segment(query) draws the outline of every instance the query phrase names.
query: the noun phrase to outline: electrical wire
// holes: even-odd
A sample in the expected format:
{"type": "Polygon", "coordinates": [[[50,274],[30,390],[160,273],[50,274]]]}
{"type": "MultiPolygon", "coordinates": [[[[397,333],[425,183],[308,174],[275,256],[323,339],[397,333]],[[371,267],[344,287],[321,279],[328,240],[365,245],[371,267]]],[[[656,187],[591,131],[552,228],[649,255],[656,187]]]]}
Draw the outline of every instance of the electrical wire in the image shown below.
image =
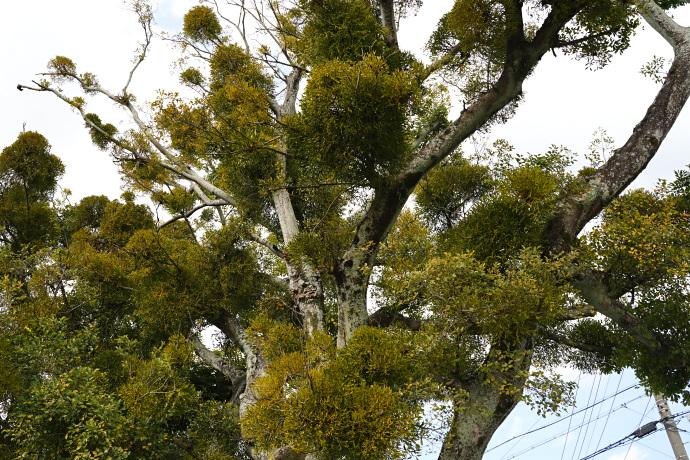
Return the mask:
{"type": "MultiPolygon", "coordinates": [[[[544,429],[566,420],[584,411],[588,410],[590,406],[589,406],[574,412],[567,416],[533,430],[528,431],[519,435],[514,436],[509,439],[498,444],[485,451],[487,453],[497,448],[514,440],[533,433],[544,429]]],[[[618,392],[606,397],[599,401],[593,403],[591,407],[598,405],[609,399],[614,398],[618,395],[630,390],[640,385],[638,382],[618,392]]],[[[632,400],[639,399],[639,397],[634,399],[632,400]]]]}
{"type": "MultiPolygon", "coordinates": [[[[573,452],[570,460],[574,460],[582,431],[580,430],[578,434],[573,452]]],[[[596,378],[595,376],[595,381],[590,388],[590,390],[587,403],[587,407],[589,407],[592,396],[596,382],[596,378]]],[[[587,415],[587,410],[583,415],[583,425],[585,420],[587,415]]],[[[601,377],[601,373],[596,376],[601,377]]],[[[591,417],[590,415],[590,419],[591,421],[591,417]]],[[[582,448],[581,446],[580,451],[582,448]]],[[[596,397],[595,400],[596,402],[596,397]]]]}
{"type": "MultiPolygon", "coordinates": [[[[646,405],[643,413],[639,423],[638,424],[638,428],[640,427],[645,416],[647,412],[647,408],[649,405],[650,400],[651,402],[651,396],[650,396],[646,405]]],[[[625,460],[627,457],[629,453],[632,446],[632,443],[631,443],[625,455],[623,460],[625,460]]]]}
{"type": "MultiPolygon", "coordinates": [[[[540,441],[537,443],[523,449],[524,450],[519,451],[510,457],[505,458],[506,453],[500,460],[509,460],[515,458],[532,450],[543,445],[555,440],[563,436],[566,436],[570,433],[580,429],[588,423],[590,422],[584,422],[576,426],[571,429],[570,425],[567,431],[561,432],[547,439],[540,441]]],[[[599,419],[609,415],[608,413],[598,417],[592,422],[595,422],[599,419]]],[[[637,399],[641,399],[641,396],[638,396],[625,403],[629,403],[637,399]]],[[[617,408],[612,410],[611,412],[615,412],[623,408],[621,405],[617,408]]]]}
{"type": "MultiPolygon", "coordinates": [[[[563,445],[563,449],[562,453],[561,460],[563,460],[566,449],[569,434],[572,422],[572,412],[571,413],[571,417],[569,417],[569,419],[568,430],[566,434],[566,438],[563,445]]],[[[581,379],[582,372],[580,371],[578,377],[577,386],[579,390],[580,377],[581,379]]],[[[576,405],[576,400],[573,401],[573,406],[572,411],[576,410],[575,409],[576,405]]],[[[574,399],[577,399],[577,395],[576,393],[576,398],[574,399]]]]}
{"type": "MultiPolygon", "coordinates": [[[[581,460],[588,460],[592,458],[615,448],[630,444],[628,451],[629,452],[632,445],[637,439],[634,432],[629,435],[599,450],[580,459],[581,460]]],[[[663,430],[663,428],[659,428],[641,437],[645,437],[657,432],[663,430]]],[[[627,452],[626,455],[627,458],[627,452]]]]}
{"type": "MultiPolygon", "coordinates": [[[[587,438],[587,436],[594,411],[594,407],[593,407],[590,412],[589,420],[588,420],[584,435],[582,444],[578,453],[578,458],[581,455],[587,438]]],[[[594,395],[594,399],[596,402],[596,400],[601,382],[602,376],[603,375],[599,374],[599,380],[597,386],[596,391],[594,395]]],[[[576,446],[577,448],[577,443],[576,446]]]]}
{"type": "MultiPolygon", "coordinates": [[[[592,429],[589,441],[587,445],[587,451],[589,451],[592,442],[595,437],[596,429],[597,429],[598,421],[601,417],[601,414],[604,406],[600,404],[596,421],[592,429]]],[[[611,380],[610,376],[607,376],[605,387],[602,394],[606,394],[609,384],[611,380]]],[[[595,395],[595,400],[598,393],[598,389],[597,391],[597,395],[595,395]]],[[[597,448],[595,446],[595,451],[597,448]]]]}
{"type": "Polygon", "coordinates": [[[675,460],[675,457],[673,457],[664,452],[650,446],[639,441],[637,441],[638,443],[646,448],[657,452],[667,457],[672,458],[675,460]]]}
{"type": "MultiPolygon", "coordinates": [[[[612,411],[615,400],[615,396],[614,395],[606,420],[599,439],[595,448],[595,450],[598,450],[600,444],[603,438],[604,433],[605,433],[611,411],[612,411]]],[[[620,387],[625,369],[621,372],[619,381],[616,389],[616,393],[617,393],[620,387]]]]}
{"type": "MultiPolygon", "coordinates": [[[[505,453],[504,453],[500,460],[504,460],[507,455],[524,439],[524,437],[520,439],[505,453]]],[[[539,421],[540,420],[536,420],[532,425],[530,428],[530,431],[539,421]]]]}
{"type": "MultiPolygon", "coordinates": [[[[636,432],[634,432],[624,438],[609,445],[587,456],[580,459],[581,460],[587,460],[592,458],[614,448],[623,446],[629,443],[630,445],[624,459],[626,458],[634,442],[639,442],[638,440],[665,429],[665,427],[663,426],[639,437],[636,436],[636,432]]],[[[658,452],[667,457],[674,458],[667,454],[640,442],[641,445],[647,448],[658,452]]],[[[674,419],[683,415],[690,413],[690,409],[682,412],[678,413],[673,416],[674,419]]],[[[666,419],[661,419],[655,422],[658,423],[662,423],[666,419]]],[[[647,411],[645,407],[645,412],[642,417],[646,416],[647,411]]],[[[647,406],[650,404],[648,399],[647,406]]],[[[642,419],[639,425],[641,425],[642,419]]]]}

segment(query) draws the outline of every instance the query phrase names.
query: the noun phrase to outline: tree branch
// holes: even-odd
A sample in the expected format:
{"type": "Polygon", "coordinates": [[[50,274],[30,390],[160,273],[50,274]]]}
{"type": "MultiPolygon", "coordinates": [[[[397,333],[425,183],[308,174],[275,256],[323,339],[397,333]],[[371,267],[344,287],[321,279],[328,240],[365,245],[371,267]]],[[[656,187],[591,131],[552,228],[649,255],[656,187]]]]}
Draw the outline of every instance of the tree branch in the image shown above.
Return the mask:
{"type": "Polygon", "coordinates": [[[624,145],[615,152],[608,161],[587,179],[587,189],[583,192],[563,198],[555,207],[545,230],[545,239],[548,243],[544,253],[557,254],[566,251],[586,224],[623,191],[641,173],[656,154],[662,142],[674,124],[690,96],[690,41],[690,30],[683,29],[684,40],[676,42],[674,59],[665,81],[642,119],[624,145]]]}
{"type": "Polygon", "coordinates": [[[467,53],[461,53],[462,45],[458,43],[444,56],[438,59],[429,65],[425,67],[424,71],[418,76],[418,81],[422,82],[429,78],[433,73],[449,64],[458,54],[465,60],[466,60],[471,56],[467,53]]]}
{"type": "Polygon", "coordinates": [[[214,200],[207,203],[202,203],[194,207],[190,210],[186,212],[180,214],[157,226],[158,231],[159,230],[179,220],[188,218],[201,209],[208,207],[223,206],[228,204],[223,200],[214,200]]]}
{"type": "Polygon", "coordinates": [[[540,333],[545,337],[555,342],[574,348],[587,352],[609,355],[611,354],[612,350],[608,348],[575,341],[561,334],[545,329],[540,329],[540,333]]]}
{"type": "Polygon", "coordinates": [[[579,291],[582,298],[598,312],[602,314],[608,318],[642,345],[654,354],[658,353],[661,349],[662,345],[653,332],[650,330],[617,299],[613,297],[609,289],[603,280],[603,274],[589,271],[581,274],[575,279],[571,281],[572,286],[579,291]]]}
{"type": "Polygon", "coordinates": [[[173,164],[175,160],[174,155],[154,136],[150,132],[139,116],[138,112],[126,95],[116,96],[98,85],[92,86],[86,86],[84,80],[76,74],[70,73],[60,75],[53,73],[46,73],[46,75],[69,77],[79,81],[86,92],[98,92],[128,109],[134,121],[147,139],[156,149],[172,163],[158,160],[154,161],[144,156],[137,150],[127,145],[121,140],[112,136],[87,118],[85,112],[81,106],[76,104],[57,90],[48,86],[34,82],[38,88],[18,84],[18,89],[28,89],[36,91],[46,91],[52,93],[79,111],[85,123],[105,136],[119,147],[129,152],[138,160],[149,164],[154,163],[197,185],[220,198],[230,205],[237,206],[237,202],[232,195],[208,182],[188,166],[178,167],[173,164]]]}
{"type": "Polygon", "coordinates": [[[598,38],[618,32],[620,30],[620,26],[612,28],[577,39],[563,42],[564,41],[558,41],[554,46],[554,48],[560,48],[570,46],[574,46],[588,41],[594,39],[598,38]]]}
{"type": "Polygon", "coordinates": [[[122,90],[122,94],[126,94],[135,72],[140,65],[144,60],[150,44],[153,33],[151,29],[151,21],[154,19],[149,5],[145,3],[135,3],[135,11],[139,18],[139,22],[143,29],[145,38],[141,48],[141,52],[138,56],[133,67],[130,71],[127,81],[122,90]]]}
{"type": "Polygon", "coordinates": [[[403,315],[395,311],[391,311],[386,309],[380,309],[369,316],[368,322],[369,326],[385,328],[395,324],[402,326],[407,329],[413,331],[419,331],[426,321],[410,318],[403,315]]]}
{"type": "Polygon", "coordinates": [[[380,8],[382,25],[385,31],[385,40],[387,45],[391,48],[397,49],[398,47],[397,28],[394,7],[395,9],[395,0],[378,0],[379,8],[380,8]]]}
{"type": "MultiPolygon", "coordinates": [[[[334,275],[339,286],[345,279],[357,286],[362,286],[359,291],[339,292],[340,297],[356,296],[365,299],[370,274],[375,262],[379,244],[384,240],[415,187],[428,171],[449,155],[466,139],[512,101],[521,94],[523,83],[545,53],[550,50],[561,29],[578,11],[573,6],[565,12],[559,9],[553,9],[530,43],[523,36],[511,35],[506,42],[507,49],[503,72],[495,84],[485,92],[451,124],[427,141],[403,170],[376,189],[368,208],[358,224],[352,242],[342,258],[337,261],[334,267],[334,275]]],[[[344,346],[356,329],[369,321],[365,300],[357,306],[339,309],[339,328],[338,345],[344,346]]]]}
{"type": "Polygon", "coordinates": [[[201,341],[197,333],[195,333],[188,338],[189,342],[193,345],[197,354],[201,360],[223,374],[232,381],[233,393],[232,401],[235,405],[239,403],[239,396],[244,390],[246,382],[246,374],[239,370],[207,348],[201,341]]]}
{"type": "Polygon", "coordinates": [[[205,346],[201,341],[197,332],[189,337],[189,341],[194,347],[197,354],[202,360],[227,377],[231,380],[234,386],[238,386],[244,382],[245,377],[245,373],[237,369],[205,346]]]}
{"type": "Polygon", "coordinates": [[[635,2],[639,13],[649,24],[653,28],[675,49],[682,44],[687,44],[689,37],[689,31],[688,27],[683,27],[679,25],[662,9],[653,0],[636,0],[635,2]]]}

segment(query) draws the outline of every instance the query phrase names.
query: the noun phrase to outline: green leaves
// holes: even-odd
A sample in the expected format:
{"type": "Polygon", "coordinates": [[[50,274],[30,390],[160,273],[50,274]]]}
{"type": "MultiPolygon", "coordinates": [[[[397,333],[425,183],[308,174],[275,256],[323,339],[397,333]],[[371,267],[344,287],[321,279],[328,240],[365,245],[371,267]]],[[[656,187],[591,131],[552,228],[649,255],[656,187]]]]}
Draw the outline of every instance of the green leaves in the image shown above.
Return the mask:
{"type": "Polygon", "coordinates": [[[222,28],[212,8],[203,5],[199,5],[190,9],[184,18],[183,33],[190,39],[196,42],[204,43],[215,42],[219,40],[222,28]]]}
{"type": "Polygon", "coordinates": [[[304,55],[307,62],[313,65],[323,64],[329,61],[349,61],[354,62],[362,60],[365,55],[370,54],[382,55],[385,48],[384,35],[382,27],[376,17],[370,3],[364,0],[300,0],[306,18],[300,50],[304,55]]]}
{"type": "Polygon", "coordinates": [[[31,246],[34,250],[46,246],[56,236],[53,221],[55,215],[50,203],[57,188],[57,182],[64,173],[64,165],[58,157],[50,153],[50,146],[45,138],[38,133],[29,131],[21,134],[13,144],[3,149],[0,155],[0,238],[4,244],[9,245],[13,251],[18,252],[25,246],[31,246]]]}
{"type": "MultiPolygon", "coordinates": [[[[305,341],[301,347],[293,351],[285,349],[282,354],[274,356],[266,376],[257,383],[256,388],[259,399],[249,410],[242,423],[245,431],[262,448],[276,448],[288,443],[294,447],[328,458],[341,458],[364,459],[385,457],[400,458],[418,452],[416,442],[421,434],[421,405],[414,401],[407,386],[412,371],[420,362],[416,356],[417,348],[406,334],[365,327],[358,329],[347,347],[336,353],[332,339],[320,333],[305,341]]],[[[273,333],[261,336],[266,340],[280,339],[273,333]]]]}
{"type": "Polygon", "coordinates": [[[399,168],[408,157],[406,118],[409,104],[416,96],[416,89],[408,74],[400,71],[390,71],[384,59],[368,53],[361,62],[330,61],[314,69],[302,103],[302,113],[291,120],[288,142],[288,151],[306,170],[323,170],[327,176],[333,176],[338,180],[359,185],[375,186],[399,168]]]}

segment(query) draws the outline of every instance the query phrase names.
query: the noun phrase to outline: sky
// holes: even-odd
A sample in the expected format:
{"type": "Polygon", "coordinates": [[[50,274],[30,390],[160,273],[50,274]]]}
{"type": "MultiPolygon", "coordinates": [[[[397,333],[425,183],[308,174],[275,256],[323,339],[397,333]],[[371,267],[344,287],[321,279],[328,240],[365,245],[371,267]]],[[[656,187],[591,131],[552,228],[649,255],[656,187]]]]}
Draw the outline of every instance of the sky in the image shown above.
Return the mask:
{"type": "MultiPolygon", "coordinates": [[[[108,155],[93,146],[79,116],[51,94],[16,90],[17,83],[30,84],[56,55],[68,56],[77,64],[77,70],[95,73],[105,87],[118,91],[124,85],[142,33],[134,15],[118,0],[33,0],[29,2],[2,1],[0,14],[0,148],[12,143],[23,129],[41,132],[52,145],[52,152],[63,159],[67,170],[60,186],[71,191],[70,201],[75,202],[87,195],[103,194],[116,199],[122,192],[117,172],[108,155]]],[[[491,139],[506,138],[519,152],[542,153],[552,144],[563,145],[578,153],[585,153],[595,131],[604,128],[615,141],[615,145],[622,145],[643,115],[659,86],[651,79],[640,74],[640,68],[656,56],[670,57],[671,48],[647,26],[634,37],[631,48],[624,55],[615,57],[609,66],[596,72],[585,69],[584,63],[560,55],[547,54],[524,86],[525,97],[515,118],[493,130],[491,139]]],[[[494,460],[516,458],[580,458],[629,434],[641,423],[658,419],[653,404],[641,389],[632,389],[595,407],[592,417],[613,412],[604,429],[604,418],[581,428],[589,431],[574,430],[537,448],[525,450],[541,442],[578,426],[592,411],[582,412],[563,421],[488,452],[485,458],[494,460]]],[[[672,179],[674,171],[690,163],[690,109],[686,108],[654,159],[633,187],[652,187],[659,178],[672,179]]],[[[178,55],[169,44],[156,40],[147,59],[135,75],[131,90],[142,104],[155,100],[157,89],[179,88],[172,64],[178,55]]],[[[438,19],[448,8],[449,0],[427,0],[417,16],[402,23],[399,37],[402,49],[418,51],[422,48],[438,19]]],[[[615,393],[616,389],[633,385],[637,382],[630,371],[620,376],[581,376],[575,371],[565,369],[568,378],[580,381],[577,408],[615,393]],[[592,388],[598,388],[600,392],[594,399],[592,388]]],[[[611,451],[595,458],[610,460],[639,460],[672,457],[670,446],[662,431],[631,445],[611,451]]],[[[543,419],[525,407],[518,407],[495,436],[492,445],[557,420],[554,415],[543,419]]],[[[158,0],[155,29],[174,33],[180,30],[184,13],[199,2],[193,0],[158,0]]],[[[109,102],[88,98],[89,110],[100,113],[104,121],[128,127],[127,115],[109,102]]],[[[690,25],[690,5],[674,13],[681,25],[690,25]]],[[[684,419],[678,427],[690,430],[690,422],[684,419]]],[[[77,95],[76,88],[66,88],[67,95],[77,95]]],[[[686,410],[683,406],[673,405],[673,412],[686,410]]],[[[680,432],[685,441],[690,441],[688,433],[680,432]]]]}

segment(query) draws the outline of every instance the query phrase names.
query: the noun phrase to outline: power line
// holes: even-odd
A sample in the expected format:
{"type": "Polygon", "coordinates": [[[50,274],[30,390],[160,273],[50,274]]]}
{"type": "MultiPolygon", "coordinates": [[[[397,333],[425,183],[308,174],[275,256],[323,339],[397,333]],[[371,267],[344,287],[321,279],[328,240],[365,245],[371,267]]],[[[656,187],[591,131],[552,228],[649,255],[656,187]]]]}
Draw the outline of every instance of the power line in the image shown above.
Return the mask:
{"type": "MultiPolygon", "coordinates": [[[[559,433],[549,438],[527,447],[511,456],[506,458],[507,453],[500,459],[505,460],[510,460],[526,453],[536,448],[555,440],[572,432],[580,429],[584,426],[590,423],[595,422],[600,419],[610,414],[599,415],[596,419],[587,422],[583,422],[576,426],[571,429],[570,424],[566,431],[559,433]]],[[[626,402],[628,403],[641,398],[641,395],[626,402]]],[[[611,413],[620,410],[623,406],[619,406],[618,408],[611,410],[611,413]]]]}
{"type": "Polygon", "coordinates": [[[574,412],[567,416],[533,430],[528,431],[519,435],[517,435],[499,444],[490,448],[485,451],[487,453],[505,444],[514,440],[541,430],[566,420],[603,402],[627,391],[638,386],[639,386],[639,382],[618,392],[606,397],[599,401],[595,402],[591,405],[579,410],[574,412]]]}
{"type": "MultiPolygon", "coordinates": [[[[580,456],[584,447],[587,438],[587,434],[591,423],[594,410],[594,408],[592,408],[590,412],[589,420],[588,421],[583,438],[583,440],[582,444],[578,453],[578,457],[580,456]]],[[[599,378],[599,379],[594,396],[594,400],[597,401],[596,400],[601,382],[602,375],[600,373],[599,378]]],[[[577,443],[575,447],[577,448],[577,443]]],[[[598,420],[598,418],[594,420],[598,420]]]]}
{"type": "MultiPolygon", "coordinates": [[[[595,378],[594,382],[590,388],[590,390],[587,403],[587,407],[589,407],[592,396],[594,389],[596,383],[596,377],[599,377],[599,382],[600,380],[601,374],[598,374],[595,378]]],[[[574,460],[575,458],[580,437],[582,434],[581,428],[578,432],[578,434],[573,452],[570,460],[574,460]]],[[[583,415],[583,424],[581,424],[581,427],[584,426],[584,421],[587,415],[587,410],[583,415]]],[[[594,400],[596,402],[596,396],[594,400]]],[[[590,419],[591,422],[591,416],[590,419]]]]}
{"type": "MultiPolygon", "coordinates": [[[[638,430],[642,422],[642,421],[647,412],[647,408],[649,405],[650,400],[651,402],[651,396],[650,396],[647,403],[645,407],[644,413],[643,413],[639,423],[638,424],[638,430]]],[[[624,460],[628,457],[627,456],[629,453],[632,446],[632,443],[631,443],[624,457],[624,460]]]]}
{"type": "MultiPolygon", "coordinates": [[[[601,435],[595,447],[595,451],[596,450],[598,449],[604,434],[605,433],[609,418],[610,414],[612,413],[613,407],[615,400],[615,396],[612,401],[611,406],[608,413],[601,435]]],[[[622,381],[624,370],[620,373],[620,378],[616,389],[616,393],[617,393],[619,388],[622,381]]]]}
{"type": "MultiPolygon", "coordinates": [[[[639,428],[634,432],[624,438],[609,445],[587,456],[580,459],[581,460],[587,460],[607,451],[617,447],[620,447],[629,443],[630,446],[626,454],[626,458],[633,443],[654,433],[664,430],[666,428],[656,428],[656,424],[664,422],[665,418],[649,423],[639,428]]],[[[683,415],[690,413],[690,409],[673,415],[674,419],[683,415]]],[[[666,456],[668,455],[644,444],[640,443],[642,445],[650,449],[661,453],[666,456]]],[[[646,411],[642,416],[646,415],[646,411]]]]}
{"type": "MultiPolygon", "coordinates": [[[[572,417],[568,417],[570,418],[570,419],[567,432],[566,433],[566,438],[563,445],[563,449],[562,453],[561,460],[563,460],[567,445],[568,439],[568,434],[569,434],[572,422],[572,417]]],[[[578,378],[577,385],[579,390],[580,377],[581,379],[582,372],[580,371],[578,378]]],[[[573,401],[573,412],[575,409],[576,405],[576,401],[573,401]]],[[[577,398],[577,393],[576,396],[577,398]]],[[[572,412],[571,415],[572,416],[572,412]]]]}
{"type": "MultiPolygon", "coordinates": [[[[581,460],[587,460],[606,452],[615,448],[623,446],[629,443],[631,447],[638,437],[635,431],[629,435],[599,450],[580,459],[581,460]]],[[[652,431],[648,432],[638,438],[645,437],[660,431],[664,428],[659,428],[652,431]]],[[[630,447],[628,451],[629,453],[630,447]]]]}

